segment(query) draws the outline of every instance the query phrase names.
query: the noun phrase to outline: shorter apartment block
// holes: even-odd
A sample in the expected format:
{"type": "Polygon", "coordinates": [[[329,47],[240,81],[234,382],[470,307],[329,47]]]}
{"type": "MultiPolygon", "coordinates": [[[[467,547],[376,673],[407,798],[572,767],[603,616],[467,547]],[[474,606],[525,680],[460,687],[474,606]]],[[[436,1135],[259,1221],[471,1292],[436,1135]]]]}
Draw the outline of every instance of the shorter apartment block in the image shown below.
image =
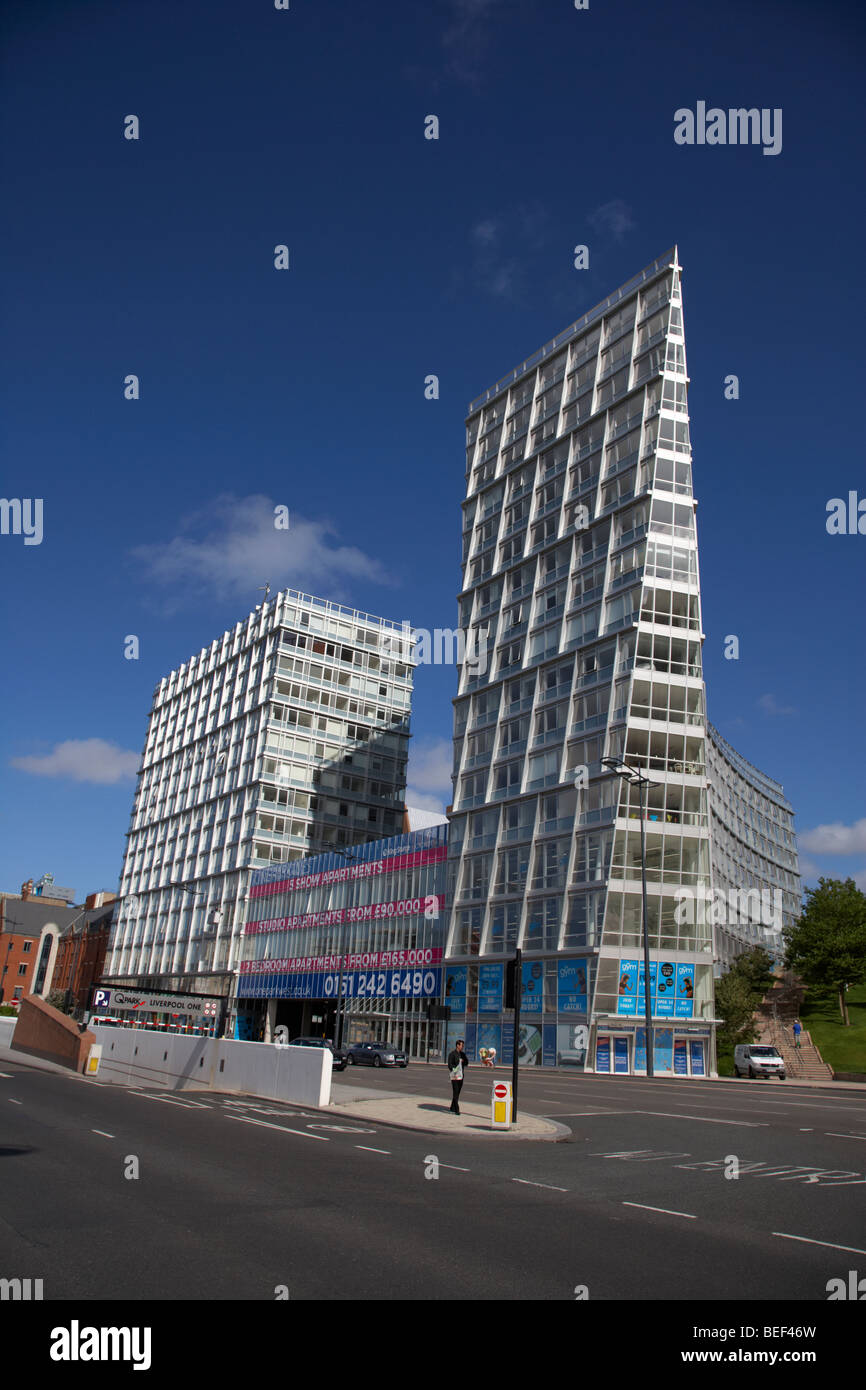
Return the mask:
{"type": "Polygon", "coordinates": [[[119,904],[105,976],[106,983],[230,996],[239,960],[252,874],[260,867],[291,864],[312,853],[367,842],[398,831],[402,823],[412,681],[412,661],[391,654],[404,632],[399,624],[288,589],[275,596],[162,680],[155,690],[129,828],[119,904]]]}

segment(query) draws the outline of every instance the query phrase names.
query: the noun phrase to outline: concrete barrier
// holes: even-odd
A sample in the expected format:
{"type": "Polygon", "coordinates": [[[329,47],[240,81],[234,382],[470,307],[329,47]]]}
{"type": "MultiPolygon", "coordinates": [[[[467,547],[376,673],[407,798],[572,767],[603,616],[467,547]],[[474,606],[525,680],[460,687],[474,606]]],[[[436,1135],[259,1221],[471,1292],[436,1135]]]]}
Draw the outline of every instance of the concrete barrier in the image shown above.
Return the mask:
{"type": "Polygon", "coordinates": [[[81,1072],[95,1036],[87,1030],[82,1031],[72,1018],[51,1006],[38,996],[27,996],[22,999],[11,1048],[81,1072]]]}
{"type": "Polygon", "coordinates": [[[17,1022],[17,1017],[6,1015],[0,1017],[0,1047],[10,1047],[17,1022]]]}
{"type": "Polygon", "coordinates": [[[181,1037],[154,1031],[90,1024],[93,1034],[103,1048],[98,1076],[100,1080],[128,1085],[163,1087],[173,1091],[204,1088],[285,1100],[318,1107],[329,1105],[333,1061],[328,1048],[296,1047],[201,1037],[181,1037]]]}

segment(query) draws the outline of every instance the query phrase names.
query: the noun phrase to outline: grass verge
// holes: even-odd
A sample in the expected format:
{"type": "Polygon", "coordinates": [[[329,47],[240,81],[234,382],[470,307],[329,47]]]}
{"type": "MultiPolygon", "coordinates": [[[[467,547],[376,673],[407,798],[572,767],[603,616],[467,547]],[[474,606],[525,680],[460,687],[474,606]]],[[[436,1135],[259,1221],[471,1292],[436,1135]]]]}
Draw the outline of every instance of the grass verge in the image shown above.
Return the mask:
{"type": "Polygon", "coordinates": [[[836,994],[817,994],[812,988],[806,993],[800,1017],[803,1026],[808,1030],[822,1057],[836,1071],[857,1072],[866,1073],[866,985],[850,987],[846,996],[851,1027],[844,1027],[836,994]]]}

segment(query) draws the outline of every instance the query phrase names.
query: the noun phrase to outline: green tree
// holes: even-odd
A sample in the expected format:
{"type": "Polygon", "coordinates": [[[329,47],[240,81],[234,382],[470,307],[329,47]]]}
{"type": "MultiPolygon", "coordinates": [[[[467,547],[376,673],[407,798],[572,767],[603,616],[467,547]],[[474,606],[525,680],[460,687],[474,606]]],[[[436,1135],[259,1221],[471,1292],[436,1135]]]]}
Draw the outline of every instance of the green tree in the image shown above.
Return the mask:
{"type": "Polygon", "coordinates": [[[786,966],[798,971],[805,983],[819,991],[836,991],[844,1026],[850,1026],[845,996],[845,986],[866,981],[866,895],[858,889],[853,879],[840,880],[819,878],[819,887],[806,890],[806,907],[797,923],[783,931],[786,948],[786,966]]]}
{"type": "Polygon", "coordinates": [[[715,982],[715,1004],[717,1017],[724,1020],[717,1033],[719,1050],[726,1053],[739,1044],[753,1042],[757,1035],[753,1014],[760,997],[755,993],[749,982],[733,968],[715,982]]]}
{"type": "Polygon", "coordinates": [[[762,1000],[775,981],[775,977],[772,971],[772,955],[762,947],[755,947],[736,958],[731,970],[745,981],[756,997],[756,1002],[762,1000]]]}

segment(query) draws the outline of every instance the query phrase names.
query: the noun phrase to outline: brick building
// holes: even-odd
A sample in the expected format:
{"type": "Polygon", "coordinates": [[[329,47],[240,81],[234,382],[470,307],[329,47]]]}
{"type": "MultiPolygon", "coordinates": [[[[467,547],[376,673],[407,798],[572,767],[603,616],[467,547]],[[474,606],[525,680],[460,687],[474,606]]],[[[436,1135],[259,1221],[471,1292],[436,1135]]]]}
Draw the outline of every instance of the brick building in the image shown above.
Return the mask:
{"type": "Polygon", "coordinates": [[[22,886],[19,894],[0,894],[0,1003],[12,1003],[31,993],[45,998],[52,987],[53,973],[61,935],[75,920],[80,919],[83,910],[70,907],[64,900],[54,900],[43,895],[33,896],[33,880],[27,880],[22,886]]]}
{"type": "Polygon", "coordinates": [[[87,896],[83,915],[63,930],[58,946],[51,985],[53,991],[71,992],[70,1005],[75,1009],[87,1007],[92,985],[101,979],[110,936],[110,928],[117,895],[107,892],[100,892],[87,896]]]}

